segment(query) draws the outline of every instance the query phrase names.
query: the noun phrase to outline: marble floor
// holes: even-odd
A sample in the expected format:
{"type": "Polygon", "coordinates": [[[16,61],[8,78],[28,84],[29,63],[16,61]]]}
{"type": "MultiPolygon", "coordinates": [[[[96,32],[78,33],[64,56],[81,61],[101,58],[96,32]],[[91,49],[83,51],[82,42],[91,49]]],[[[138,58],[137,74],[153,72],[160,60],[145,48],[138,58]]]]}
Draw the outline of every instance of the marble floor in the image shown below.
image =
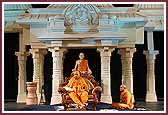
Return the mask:
{"type": "MultiPolygon", "coordinates": [[[[53,105],[37,105],[39,106],[32,105],[30,106],[29,104],[29,106],[25,104],[19,104],[15,102],[5,102],[4,105],[4,111],[55,111],[62,110],[60,109],[62,105],[61,104],[53,105]]],[[[163,101],[159,101],[156,103],[148,103],[140,101],[138,102],[136,102],[134,111],[164,111],[164,103],[163,101]]],[[[110,104],[102,103],[101,103],[97,105],[97,110],[99,111],[107,109],[108,111],[108,109],[112,109],[110,104]]]]}

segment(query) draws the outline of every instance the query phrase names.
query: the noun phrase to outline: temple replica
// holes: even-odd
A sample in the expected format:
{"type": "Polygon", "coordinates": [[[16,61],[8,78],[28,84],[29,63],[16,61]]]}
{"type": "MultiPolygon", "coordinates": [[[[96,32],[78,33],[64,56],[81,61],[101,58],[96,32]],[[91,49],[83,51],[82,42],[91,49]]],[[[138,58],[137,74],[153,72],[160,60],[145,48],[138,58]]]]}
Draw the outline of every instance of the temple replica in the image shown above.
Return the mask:
{"type": "Polygon", "coordinates": [[[132,60],[134,52],[136,52],[135,44],[144,44],[144,31],[147,31],[148,50],[144,51],[147,63],[147,85],[146,102],[157,102],[157,98],[155,88],[155,76],[154,71],[155,57],[160,52],[154,50],[153,37],[153,31],[164,31],[164,4],[136,4],[132,7],[115,7],[111,4],[52,4],[45,8],[34,8],[29,4],[4,4],[4,33],[13,32],[19,32],[19,50],[15,54],[18,58],[19,71],[17,103],[26,103],[26,60],[28,55],[32,54],[33,62],[33,82],[37,82],[37,90],[36,90],[38,101],[41,96],[40,90],[44,84],[43,66],[44,62],[44,57],[48,51],[52,52],[53,63],[52,86],[52,90],[51,105],[61,103],[61,96],[57,91],[59,84],[64,81],[63,70],[64,57],[68,49],[89,48],[96,48],[99,53],[100,51],[101,65],[101,76],[102,86],[101,101],[107,103],[112,103],[113,96],[111,96],[110,63],[111,55],[115,48],[119,48],[119,54],[121,55],[122,69],[122,83],[126,85],[133,95],[133,81],[132,60]],[[31,45],[31,49],[28,53],[25,48],[26,45],[31,45]]]}

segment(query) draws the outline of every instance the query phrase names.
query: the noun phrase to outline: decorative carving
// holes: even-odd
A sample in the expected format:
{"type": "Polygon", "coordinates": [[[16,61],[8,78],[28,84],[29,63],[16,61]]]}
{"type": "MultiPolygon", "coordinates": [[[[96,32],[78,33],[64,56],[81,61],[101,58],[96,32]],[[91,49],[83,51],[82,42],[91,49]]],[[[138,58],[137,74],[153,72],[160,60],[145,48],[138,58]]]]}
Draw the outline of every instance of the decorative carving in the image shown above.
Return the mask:
{"type": "Polygon", "coordinates": [[[98,19],[99,19],[98,16],[97,11],[94,9],[96,9],[94,5],[80,4],[74,4],[76,5],[71,5],[65,10],[65,14],[64,25],[65,26],[69,29],[74,32],[85,32],[90,31],[92,25],[93,26],[97,26],[99,22],[98,19]]]}
{"type": "Polygon", "coordinates": [[[19,79],[23,79],[24,81],[25,77],[25,60],[21,60],[18,62],[19,68],[19,79]]]}
{"type": "Polygon", "coordinates": [[[25,79],[26,81],[26,64],[27,56],[30,54],[27,52],[15,52],[16,57],[17,55],[18,61],[19,70],[18,81],[18,92],[17,99],[17,103],[25,103],[26,101],[26,86],[25,81],[26,83],[25,79]]]}
{"type": "Polygon", "coordinates": [[[52,82],[52,94],[51,101],[51,105],[61,103],[61,96],[57,91],[58,87],[59,89],[59,84],[62,83],[63,79],[62,65],[63,59],[62,61],[64,51],[66,51],[65,49],[55,48],[51,48],[50,51],[52,52],[53,62],[53,72],[52,79],[53,77],[52,82]]]}
{"type": "Polygon", "coordinates": [[[57,16],[52,16],[48,18],[47,27],[48,31],[51,32],[62,32],[65,31],[61,28],[64,28],[64,20],[63,16],[59,16],[55,15],[57,16]]]}

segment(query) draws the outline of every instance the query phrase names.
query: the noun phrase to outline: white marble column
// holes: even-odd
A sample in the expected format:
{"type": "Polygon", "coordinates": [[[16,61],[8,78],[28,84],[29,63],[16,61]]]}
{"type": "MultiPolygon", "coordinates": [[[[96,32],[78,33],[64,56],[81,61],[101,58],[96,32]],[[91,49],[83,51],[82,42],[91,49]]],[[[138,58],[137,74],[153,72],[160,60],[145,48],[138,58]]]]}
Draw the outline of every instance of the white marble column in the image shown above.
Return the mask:
{"type": "Polygon", "coordinates": [[[96,49],[100,52],[101,60],[101,76],[102,88],[103,90],[101,96],[101,101],[106,103],[110,103],[110,104],[112,103],[111,88],[111,81],[110,77],[111,79],[110,68],[110,62],[112,51],[115,49],[111,49],[108,47],[103,47],[105,48],[100,48],[96,49]]]}
{"type": "Polygon", "coordinates": [[[33,71],[33,82],[37,82],[37,91],[36,91],[38,99],[38,103],[39,105],[40,101],[45,102],[45,99],[44,92],[40,92],[42,91],[42,87],[44,84],[44,55],[48,53],[47,52],[45,49],[31,49],[30,52],[32,53],[33,61],[34,68],[33,71]],[[43,97],[43,98],[40,97],[44,96],[43,97]],[[42,99],[44,100],[41,100],[42,99]]]}
{"type": "Polygon", "coordinates": [[[148,28],[147,31],[147,42],[148,50],[152,50],[153,52],[154,48],[153,35],[154,28],[148,28]]]}
{"type": "Polygon", "coordinates": [[[63,68],[65,56],[65,54],[69,51],[65,48],[61,48],[61,50],[60,50],[62,54],[62,58],[61,62],[62,60],[61,64],[62,62],[61,67],[61,83],[65,82],[64,81],[64,77],[63,74],[64,66],[63,68]]]}
{"type": "Polygon", "coordinates": [[[18,92],[17,99],[17,103],[26,103],[26,64],[27,56],[30,54],[27,52],[15,52],[15,54],[18,58],[19,73],[18,78],[18,92]]]}
{"type": "Polygon", "coordinates": [[[147,66],[147,91],[146,98],[146,102],[157,102],[157,98],[155,88],[155,72],[154,74],[155,68],[155,59],[157,54],[159,54],[159,53],[158,51],[154,51],[150,50],[148,51],[144,51],[145,56],[146,54],[147,66]]]}
{"type": "Polygon", "coordinates": [[[55,48],[51,48],[50,51],[52,52],[53,62],[53,68],[52,83],[52,92],[51,103],[50,103],[51,105],[58,104],[62,102],[62,100],[61,93],[60,95],[58,91],[59,85],[59,84],[63,82],[63,60],[62,62],[63,58],[63,54],[64,50],[63,50],[58,47],[53,47],[55,48]]]}
{"type": "Polygon", "coordinates": [[[133,55],[136,50],[135,48],[121,48],[119,52],[121,56],[122,66],[122,84],[125,84],[128,90],[133,94],[133,78],[132,65],[132,61],[133,55]]]}

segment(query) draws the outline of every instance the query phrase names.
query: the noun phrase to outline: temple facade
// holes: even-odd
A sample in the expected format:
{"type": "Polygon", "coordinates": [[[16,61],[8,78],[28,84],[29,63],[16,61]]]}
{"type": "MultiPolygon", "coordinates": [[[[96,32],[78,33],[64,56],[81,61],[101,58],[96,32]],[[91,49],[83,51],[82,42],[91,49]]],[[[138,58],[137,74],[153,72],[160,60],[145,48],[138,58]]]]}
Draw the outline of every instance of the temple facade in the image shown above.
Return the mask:
{"type": "Polygon", "coordinates": [[[164,31],[164,4],[134,4],[133,7],[115,7],[111,4],[52,4],[45,8],[32,8],[31,4],[4,4],[4,32],[7,33],[19,32],[19,50],[15,54],[18,59],[19,72],[18,77],[18,88],[17,103],[26,103],[26,64],[27,56],[32,55],[33,63],[33,81],[37,83],[37,94],[39,101],[41,97],[41,90],[44,83],[44,57],[49,50],[52,54],[53,61],[52,78],[52,90],[51,105],[61,103],[61,96],[57,90],[59,86],[64,80],[63,67],[65,55],[68,51],[68,49],[95,48],[100,53],[101,69],[101,83],[103,90],[101,97],[101,101],[107,103],[112,103],[111,88],[110,61],[113,52],[117,47],[121,56],[122,68],[122,83],[126,85],[129,91],[133,94],[133,78],[132,61],[133,55],[136,51],[135,44],[144,44],[144,31],[147,31],[147,44],[148,50],[143,52],[146,57],[147,67],[147,72],[146,83],[147,87],[146,91],[146,102],[157,102],[157,97],[155,87],[155,63],[156,55],[160,53],[154,49],[153,31],[164,31]],[[31,49],[26,52],[26,45],[30,45],[31,49]]]}

